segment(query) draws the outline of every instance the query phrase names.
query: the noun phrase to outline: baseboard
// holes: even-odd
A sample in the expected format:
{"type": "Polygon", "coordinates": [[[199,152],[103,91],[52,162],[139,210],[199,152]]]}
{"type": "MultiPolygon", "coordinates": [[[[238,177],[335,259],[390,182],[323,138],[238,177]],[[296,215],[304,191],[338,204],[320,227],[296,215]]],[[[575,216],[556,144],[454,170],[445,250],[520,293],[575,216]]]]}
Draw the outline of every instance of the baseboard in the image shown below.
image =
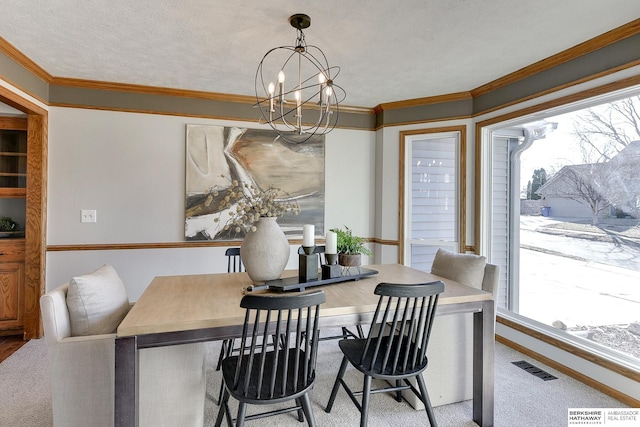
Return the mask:
{"type": "Polygon", "coordinates": [[[633,408],[640,408],[640,401],[619,391],[597,381],[579,372],[565,366],[549,358],[499,335],[496,335],[496,341],[545,364],[568,376],[577,380],[596,390],[613,398],[633,408]]]}

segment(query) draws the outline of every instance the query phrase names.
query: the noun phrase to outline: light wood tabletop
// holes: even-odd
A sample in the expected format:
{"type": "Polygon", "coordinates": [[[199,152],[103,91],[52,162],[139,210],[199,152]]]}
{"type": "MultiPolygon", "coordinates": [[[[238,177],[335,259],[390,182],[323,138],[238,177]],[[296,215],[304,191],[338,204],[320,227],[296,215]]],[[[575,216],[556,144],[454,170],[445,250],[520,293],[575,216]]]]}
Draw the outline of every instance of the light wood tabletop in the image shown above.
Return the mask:
{"type": "MultiPolygon", "coordinates": [[[[114,413],[115,427],[136,426],[138,417],[137,399],[138,391],[138,353],[140,349],[231,338],[240,335],[246,310],[239,308],[244,289],[253,284],[246,273],[221,273],[215,274],[172,276],[159,276],[153,280],[119,326],[115,343],[115,380],[114,413]]],[[[482,427],[493,426],[494,385],[493,376],[495,308],[491,293],[397,264],[384,265],[366,265],[367,269],[378,270],[377,274],[361,278],[357,281],[348,281],[308,288],[307,290],[323,289],[326,295],[326,302],[321,306],[320,315],[321,326],[351,326],[368,322],[376,307],[379,298],[374,293],[375,286],[382,282],[412,284],[443,280],[446,288],[439,298],[437,314],[444,314],[468,312],[473,314],[473,420],[482,427]]],[[[284,271],[283,278],[298,275],[298,270],[284,271]]]]}
{"type": "MultiPolygon", "coordinates": [[[[217,274],[171,276],[161,276],[154,279],[117,329],[118,337],[241,325],[244,320],[244,311],[239,305],[243,289],[253,283],[246,273],[223,273],[217,274]]],[[[321,308],[321,316],[325,317],[374,312],[379,297],[373,294],[376,285],[383,282],[392,283],[425,283],[441,279],[445,284],[445,290],[439,301],[440,306],[491,299],[490,293],[462,285],[454,281],[396,264],[384,265],[368,265],[366,268],[378,271],[375,275],[364,277],[357,281],[349,281],[309,288],[308,290],[322,289],[326,294],[326,301],[321,308]]],[[[297,269],[284,272],[283,277],[297,275],[297,269]]]]}

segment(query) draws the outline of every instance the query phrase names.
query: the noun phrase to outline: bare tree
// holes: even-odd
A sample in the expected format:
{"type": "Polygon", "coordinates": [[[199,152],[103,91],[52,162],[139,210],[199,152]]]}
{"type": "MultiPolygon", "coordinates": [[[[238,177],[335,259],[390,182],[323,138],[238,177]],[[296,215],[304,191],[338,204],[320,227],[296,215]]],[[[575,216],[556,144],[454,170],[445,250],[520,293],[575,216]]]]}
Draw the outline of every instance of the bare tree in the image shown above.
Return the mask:
{"type": "Polygon", "coordinates": [[[563,187],[566,191],[563,196],[569,198],[586,205],[590,208],[592,215],[592,225],[598,225],[598,216],[601,211],[611,206],[613,202],[607,193],[607,177],[604,171],[604,164],[599,164],[590,164],[567,167],[565,178],[567,185],[563,187]]]}
{"type": "Polygon", "coordinates": [[[637,154],[613,161],[598,163],[566,166],[562,168],[554,178],[554,185],[543,188],[541,192],[545,197],[549,196],[572,199],[589,207],[592,215],[592,224],[597,225],[600,212],[608,208],[625,204],[630,205],[637,203],[638,191],[637,154]]]}
{"type": "Polygon", "coordinates": [[[640,95],[638,95],[585,110],[576,116],[573,123],[573,134],[579,139],[584,161],[590,163],[599,163],[608,161],[621,151],[633,141],[640,140],[640,95]]]}

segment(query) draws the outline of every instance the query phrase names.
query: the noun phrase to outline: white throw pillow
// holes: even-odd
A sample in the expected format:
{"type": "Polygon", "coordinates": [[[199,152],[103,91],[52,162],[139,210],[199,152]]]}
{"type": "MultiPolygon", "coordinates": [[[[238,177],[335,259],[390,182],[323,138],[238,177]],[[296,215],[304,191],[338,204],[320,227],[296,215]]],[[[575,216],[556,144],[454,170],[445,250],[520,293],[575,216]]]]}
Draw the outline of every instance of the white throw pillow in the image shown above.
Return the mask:
{"type": "Polygon", "coordinates": [[[458,254],[442,249],[438,249],[431,268],[431,273],[460,283],[472,287],[482,289],[482,285],[486,261],[486,257],[473,254],[458,254]]]}
{"type": "Polygon", "coordinates": [[[104,265],[92,273],[72,278],[69,283],[67,295],[67,303],[70,319],[72,336],[82,336],[114,333],[118,326],[129,310],[129,302],[124,284],[113,267],[108,265],[104,265]]]}

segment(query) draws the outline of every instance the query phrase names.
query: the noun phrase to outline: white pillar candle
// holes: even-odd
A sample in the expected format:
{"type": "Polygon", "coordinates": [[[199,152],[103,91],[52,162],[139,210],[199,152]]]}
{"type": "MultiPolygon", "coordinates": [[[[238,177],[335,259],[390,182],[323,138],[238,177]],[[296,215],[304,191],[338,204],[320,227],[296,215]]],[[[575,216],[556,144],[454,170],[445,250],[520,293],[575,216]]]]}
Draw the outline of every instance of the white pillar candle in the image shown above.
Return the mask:
{"type": "Polygon", "coordinates": [[[303,246],[308,247],[316,246],[315,245],[314,239],[315,231],[315,226],[312,224],[307,224],[303,225],[303,246]]]}
{"type": "Polygon", "coordinates": [[[336,254],[337,252],[337,233],[330,231],[329,230],[326,234],[326,244],[325,253],[330,254],[336,254]]]}

